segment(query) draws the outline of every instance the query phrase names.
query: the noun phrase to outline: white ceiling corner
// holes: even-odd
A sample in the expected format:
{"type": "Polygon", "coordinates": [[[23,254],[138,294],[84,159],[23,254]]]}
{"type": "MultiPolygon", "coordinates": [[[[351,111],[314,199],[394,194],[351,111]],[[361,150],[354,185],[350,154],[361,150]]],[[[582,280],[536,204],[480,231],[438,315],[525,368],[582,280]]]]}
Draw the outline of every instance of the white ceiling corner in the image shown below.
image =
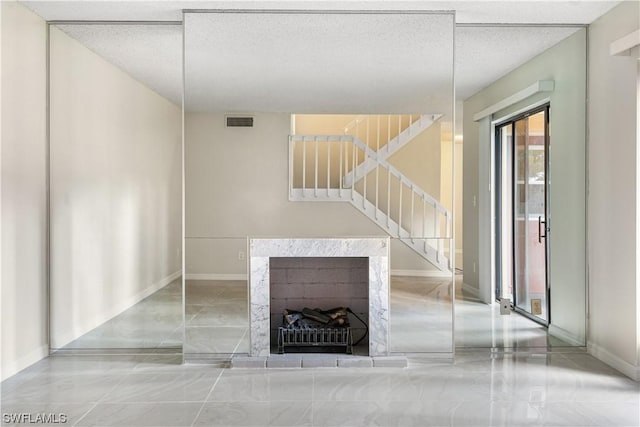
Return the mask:
{"type": "Polygon", "coordinates": [[[148,87],[177,105],[182,104],[182,25],[98,25],[57,25],[61,30],[128,74],[148,87]]]}
{"type": "Polygon", "coordinates": [[[521,65],[578,31],[580,27],[459,27],[456,31],[456,95],[458,99],[464,100],[521,65]]]}

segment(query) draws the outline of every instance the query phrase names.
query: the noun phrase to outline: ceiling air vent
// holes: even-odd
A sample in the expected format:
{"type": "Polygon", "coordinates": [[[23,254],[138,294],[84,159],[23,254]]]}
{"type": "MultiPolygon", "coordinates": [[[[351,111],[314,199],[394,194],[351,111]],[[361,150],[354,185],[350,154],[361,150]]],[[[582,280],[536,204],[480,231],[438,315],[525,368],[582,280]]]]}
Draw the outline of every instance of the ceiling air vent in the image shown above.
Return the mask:
{"type": "Polygon", "coordinates": [[[252,117],[228,116],[226,118],[226,127],[253,127],[254,118],[252,117]]]}

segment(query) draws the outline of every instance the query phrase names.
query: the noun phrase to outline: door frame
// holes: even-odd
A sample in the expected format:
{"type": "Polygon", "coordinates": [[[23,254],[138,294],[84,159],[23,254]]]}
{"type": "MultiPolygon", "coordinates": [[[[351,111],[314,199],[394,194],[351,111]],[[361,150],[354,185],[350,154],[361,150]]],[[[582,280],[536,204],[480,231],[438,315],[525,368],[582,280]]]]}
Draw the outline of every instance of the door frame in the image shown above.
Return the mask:
{"type": "MultiPolygon", "coordinates": [[[[551,324],[551,310],[550,289],[551,285],[550,268],[550,198],[549,184],[550,160],[550,99],[545,99],[535,104],[531,105],[516,112],[491,121],[491,134],[492,188],[496,190],[491,192],[492,220],[492,249],[491,253],[492,283],[491,296],[495,301],[499,301],[499,293],[502,289],[503,276],[501,266],[503,258],[502,237],[502,180],[502,149],[500,149],[501,140],[499,129],[512,122],[512,137],[515,142],[515,122],[535,114],[545,111],[546,117],[545,124],[545,180],[544,189],[545,211],[545,277],[546,319],[542,319],[518,307],[516,299],[516,292],[513,288],[511,306],[512,310],[546,327],[551,324]]],[[[512,272],[512,285],[516,286],[515,249],[513,240],[516,234],[512,234],[510,261],[513,265],[512,272]]],[[[515,200],[515,186],[511,186],[511,194],[512,230],[515,230],[514,204],[515,200]]],[[[513,164],[517,150],[513,149],[509,161],[513,164]]]]}

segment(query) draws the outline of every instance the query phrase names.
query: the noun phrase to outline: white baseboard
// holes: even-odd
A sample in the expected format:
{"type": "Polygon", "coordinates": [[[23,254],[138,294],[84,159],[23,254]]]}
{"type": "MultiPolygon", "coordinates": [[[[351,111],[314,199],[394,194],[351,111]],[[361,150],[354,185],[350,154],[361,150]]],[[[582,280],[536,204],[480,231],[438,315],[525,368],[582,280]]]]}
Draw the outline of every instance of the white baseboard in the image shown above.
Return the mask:
{"type": "Polygon", "coordinates": [[[596,358],[615,369],[627,376],[636,381],[640,381],[640,366],[636,366],[624,360],[598,345],[588,341],[587,348],[587,352],[596,358]]]}
{"type": "Polygon", "coordinates": [[[579,346],[585,346],[585,338],[568,331],[553,324],[550,324],[548,328],[548,332],[550,335],[562,340],[572,345],[579,346]]]}
{"type": "Polygon", "coordinates": [[[440,278],[451,278],[453,273],[449,272],[444,272],[436,270],[408,270],[392,269],[390,272],[391,276],[408,276],[417,277],[440,278]]]}
{"type": "MultiPolygon", "coordinates": [[[[451,273],[434,270],[391,270],[391,276],[408,276],[419,277],[442,278],[451,278],[451,273]]],[[[211,273],[203,274],[187,273],[185,276],[186,280],[213,280],[211,281],[220,280],[239,280],[246,281],[248,278],[246,274],[215,274],[211,273]]]]}
{"type": "Polygon", "coordinates": [[[131,307],[169,284],[181,276],[182,272],[179,270],[175,272],[135,294],[121,301],[106,311],[100,313],[96,313],[93,317],[79,324],[75,322],[74,329],[58,339],[59,343],[55,343],[55,348],[61,348],[88,332],[92,330],[115,317],[131,307]]]}
{"type": "MultiPolygon", "coordinates": [[[[451,278],[451,273],[432,270],[391,270],[391,276],[407,276],[420,277],[443,278],[451,278]]],[[[239,280],[246,281],[248,278],[246,274],[201,274],[189,273],[185,275],[186,280],[239,280]]]]}
{"type": "Polygon", "coordinates": [[[234,281],[232,280],[245,281],[248,279],[247,274],[201,274],[187,273],[185,276],[186,280],[227,280],[234,281]]]}
{"type": "Polygon", "coordinates": [[[9,360],[5,357],[2,361],[2,367],[0,370],[0,381],[3,381],[8,378],[25,369],[49,355],[49,347],[46,345],[39,347],[25,355],[14,360],[9,360]]]}
{"type": "Polygon", "coordinates": [[[444,353],[436,352],[432,352],[430,353],[392,353],[392,355],[397,355],[402,354],[407,356],[409,360],[409,366],[414,365],[418,365],[422,361],[445,360],[455,360],[455,352],[444,353]]]}
{"type": "Polygon", "coordinates": [[[462,287],[462,291],[465,293],[469,294],[474,297],[479,299],[479,289],[468,284],[463,282],[462,287]]]}

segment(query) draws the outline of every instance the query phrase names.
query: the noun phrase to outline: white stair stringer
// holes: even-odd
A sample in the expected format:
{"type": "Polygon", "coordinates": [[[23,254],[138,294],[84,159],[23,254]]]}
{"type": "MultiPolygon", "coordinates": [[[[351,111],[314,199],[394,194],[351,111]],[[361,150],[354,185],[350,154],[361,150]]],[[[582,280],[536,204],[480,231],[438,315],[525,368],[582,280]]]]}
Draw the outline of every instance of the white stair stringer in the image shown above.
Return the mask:
{"type": "MultiPolygon", "coordinates": [[[[290,201],[318,201],[349,202],[392,237],[397,238],[415,251],[416,253],[442,271],[451,271],[450,261],[445,255],[443,238],[447,238],[452,222],[451,213],[440,203],[410,180],[385,160],[381,160],[379,154],[356,137],[349,135],[290,135],[289,197],[290,201]],[[365,198],[354,185],[348,188],[341,182],[342,186],[334,187],[329,183],[324,187],[318,184],[319,173],[320,169],[318,159],[318,144],[331,142],[343,144],[352,143],[352,153],[359,152],[364,153],[365,162],[368,157],[376,162],[376,166],[386,170],[387,177],[393,176],[396,183],[402,182],[401,188],[407,188],[410,192],[413,201],[414,195],[425,204],[433,206],[436,216],[434,220],[434,234],[431,238],[415,236],[401,224],[393,220],[391,214],[385,212],[365,198]],[[296,143],[301,144],[311,144],[309,151],[315,154],[315,162],[308,162],[313,173],[311,180],[302,180],[302,189],[293,185],[295,164],[294,159],[294,148],[296,143]],[[445,235],[439,236],[440,231],[441,217],[444,217],[445,235]],[[435,242],[436,248],[430,243],[435,242]]],[[[329,161],[325,171],[322,165],[322,173],[329,175],[331,167],[329,161]]],[[[339,170],[343,170],[342,154],[340,154],[339,170]]],[[[403,218],[401,209],[396,217],[403,218]]],[[[366,193],[367,181],[364,181],[364,192],[366,193]]],[[[302,176],[306,174],[302,165],[302,176]]],[[[374,193],[378,191],[376,182],[374,193]]],[[[399,193],[400,200],[402,200],[402,192],[399,193]]]]}
{"type": "MultiPolygon", "coordinates": [[[[377,152],[378,159],[382,160],[386,160],[404,146],[431,126],[443,116],[440,114],[427,114],[420,115],[418,119],[383,146],[377,152]]],[[[365,161],[356,166],[355,171],[356,175],[355,177],[357,181],[375,169],[377,162],[368,157],[365,161]]],[[[343,179],[344,187],[350,187],[353,179],[353,171],[346,174],[343,179]]]]}
{"type": "Polygon", "coordinates": [[[436,241],[436,245],[439,246],[439,239],[431,239],[412,237],[409,232],[392,219],[384,212],[378,208],[357,191],[350,189],[292,189],[290,196],[291,200],[302,201],[315,201],[348,202],[371,220],[393,238],[396,238],[413,250],[417,254],[432,264],[441,271],[450,271],[450,263],[441,247],[436,248],[429,243],[429,241],[436,241]]]}

